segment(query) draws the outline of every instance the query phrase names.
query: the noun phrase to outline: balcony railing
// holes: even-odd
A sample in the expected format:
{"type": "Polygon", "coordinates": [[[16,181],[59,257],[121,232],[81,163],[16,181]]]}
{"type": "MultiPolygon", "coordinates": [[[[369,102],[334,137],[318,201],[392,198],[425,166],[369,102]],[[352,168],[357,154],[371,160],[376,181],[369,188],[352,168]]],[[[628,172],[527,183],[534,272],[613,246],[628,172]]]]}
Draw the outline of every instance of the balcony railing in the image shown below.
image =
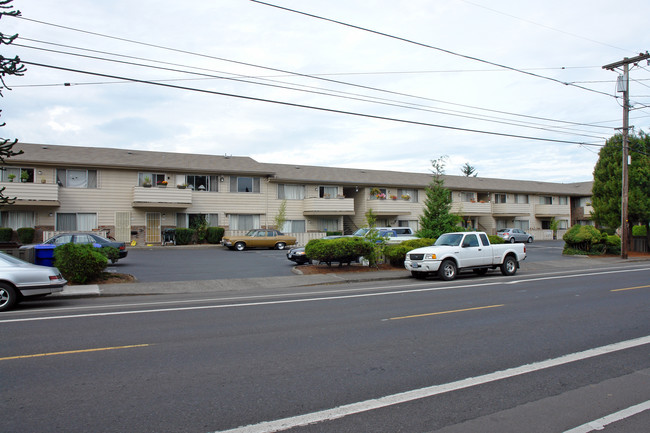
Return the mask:
{"type": "Polygon", "coordinates": [[[529,215],[531,210],[531,204],[505,203],[494,203],[492,209],[492,214],[500,216],[510,216],[529,215]]]}
{"type": "Polygon", "coordinates": [[[329,199],[321,198],[306,198],[303,202],[303,215],[354,215],[354,199],[348,198],[333,198],[329,199]]]}
{"type": "Polygon", "coordinates": [[[569,205],[556,205],[536,204],[535,207],[535,215],[539,217],[569,216],[571,213],[569,205]]]}
{"type": "Polygon", "coordinates": [[[137,186],[133,188],[133,207],[150,207],[158,205],[166,207],[170,207],[185,208],[191,206],[192,202],[192,189],[180,189],[173,187],[155,187],[147,188],[137,186]]]}
{"type": "Polygon", "coordinates": [[[57,184],[53,183],[41,184],[43,183],[1,182],[0,187],[6,188],[3,194],[5,197],[16,198],[15,205],[44,206],[60,206],[59,197],[59,188],[57,184]]]}
{"type": "Polygon", "coordinates": [[[477,215],[490,215],[492,212],[492,203],[468,202],[452,202],[451,207],[451,212],[457,214],[461,214],[466,216],[477,215]]]}
{"type": "Polygon", "coordinates": [[[413,203],[410,201],[399,199],[395,200],[389,199],[370,199],[367,203],[367,207],[372,209],[374,214],[381,215],[407,215],[412,213],[413,203]]]}

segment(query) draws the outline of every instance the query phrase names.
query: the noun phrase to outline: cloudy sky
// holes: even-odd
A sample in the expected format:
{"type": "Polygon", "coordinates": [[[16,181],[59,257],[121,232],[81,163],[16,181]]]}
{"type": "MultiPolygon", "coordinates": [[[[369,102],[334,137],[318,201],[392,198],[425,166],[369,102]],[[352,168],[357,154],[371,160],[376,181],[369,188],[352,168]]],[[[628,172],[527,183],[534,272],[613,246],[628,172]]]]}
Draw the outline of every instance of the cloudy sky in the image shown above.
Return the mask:
{"type": "MultiPolygon", "coordinates": [[[[109,2],[92,0],[14,0],[13,7],[22,11],[22,18],[3,17],[0,22],[2,34],[20,34],[12,46],[1,46],[4,57],[19,55],[29,69],[23,77],[9,77],[2,101],[3,136],[25,142],[243,156],[264,162],[429,172],[431,160],[447,154],[446,174],[459,175],[466,161],[483,177],[569,182],[590,180],[599,147],[622,126],[622,93],[616,93],[616,73],[601,67],[650,49],[650,33],[647,26],[650,4],[647,0],[623,0],[616,3],[600,0],[546,1],[496,0],[272,0],[270,5],[247,0],[113,0],[109,2]]],[[[631,126],[650,133],[650,71],[644,61],[630,72],[631,126]]]]}

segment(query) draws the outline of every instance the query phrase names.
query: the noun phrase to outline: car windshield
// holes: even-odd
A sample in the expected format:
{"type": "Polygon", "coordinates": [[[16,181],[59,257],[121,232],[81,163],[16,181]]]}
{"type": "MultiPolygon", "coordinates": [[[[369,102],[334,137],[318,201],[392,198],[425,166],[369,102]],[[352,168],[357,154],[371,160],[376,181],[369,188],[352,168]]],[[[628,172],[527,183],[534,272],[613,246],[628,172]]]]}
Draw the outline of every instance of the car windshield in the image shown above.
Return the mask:
{"type": "Polygon", "coordinates": [[[359,229],[353,233],[353,236],[365,236],[365,234],[370,230],[367,228],[361,228],[359,229]]]}
{"type": "Polygon", "coordinates": [[[434,244],[436,246],[459,246],[463,236],[462,234],[457,234],[453,233],[451,234],[445,234],[439,237],[434,244]]]}
{"type": "Polygon", "coordinates": [[[256,229],[252,229],[254,230],[249,230],[246,234],[246,236],[256,236],[257,231],[259,230],[256,229]]]}

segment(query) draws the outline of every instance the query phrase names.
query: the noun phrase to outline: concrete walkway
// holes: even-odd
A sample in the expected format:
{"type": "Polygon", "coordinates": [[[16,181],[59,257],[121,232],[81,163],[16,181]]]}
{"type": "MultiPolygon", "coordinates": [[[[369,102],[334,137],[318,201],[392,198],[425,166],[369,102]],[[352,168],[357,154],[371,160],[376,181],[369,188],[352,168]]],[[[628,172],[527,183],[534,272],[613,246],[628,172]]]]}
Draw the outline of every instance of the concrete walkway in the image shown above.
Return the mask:
{"type": "MultiPolygon", "coordinates": [[[[244,278],[177,282],[133,283],[67,286],[62,292],[49,297],[79,297],[145,295],[161,294],[226,292],[233,291],[243,288],[261,288],[268,289],[363,282],[406,279],[410,278],[410,273],[405,270],[398,270],[350,273],[336,273],[336,268],[332,268],[332,273],[311,275],[302,275],[298,269],[294,268],[294,275],[290,276],[263,278],[244,278]]],[[[613,268],[627,264],[638,263],[650,263],[650,258],[632,258],[625,260],[615,257],[604,257],[568,256],[559,260],[522,263],[518,275],[559,272],[559,271],[613,268]]]]}

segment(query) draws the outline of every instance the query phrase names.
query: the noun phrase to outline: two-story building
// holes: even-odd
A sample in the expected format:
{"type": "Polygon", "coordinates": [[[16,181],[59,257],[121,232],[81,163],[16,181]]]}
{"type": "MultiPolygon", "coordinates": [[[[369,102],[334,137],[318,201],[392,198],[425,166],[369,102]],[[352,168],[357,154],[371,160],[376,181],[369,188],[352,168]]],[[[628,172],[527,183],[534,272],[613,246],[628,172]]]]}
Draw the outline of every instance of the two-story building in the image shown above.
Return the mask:
{"type": "MultiPolygon", "coordinates": [[[[378,217],[377,224],[384,226],[410,226],[417,230],[425,199],[425,188],[432,181],[429,174],[375,170],[260,163],[248,157],[201,155],[108,148],[98,148],[20,143],[15,148],[25,153],[8,159],[0,175],[0,186],[5,187],[4,196],[15,197],[15,204],[0,207],[0,225],[13,228],[35,227],[41,237],[43,232],[104,230],[120,241],[144,243],[160,243],[162,229],[190,227],[196,218],[205,217],[211,226],[221,226],[231,231],[272,226],[283,202],[287,221],[282,231],[298,234],[331,231],[352,232],[355,228],[365,225],[365,213],[371,209],[378,217]]],[[[517,227],[534,232],[537,238],[549,228],[553,218],[559,221],[561,230],[578,223],[589,223],[591,182],[565,184],[445,175],[445,186],[452,192],[452,212],[462,216],[464,225],[493,233],[499,228],[517,227]]]]}

